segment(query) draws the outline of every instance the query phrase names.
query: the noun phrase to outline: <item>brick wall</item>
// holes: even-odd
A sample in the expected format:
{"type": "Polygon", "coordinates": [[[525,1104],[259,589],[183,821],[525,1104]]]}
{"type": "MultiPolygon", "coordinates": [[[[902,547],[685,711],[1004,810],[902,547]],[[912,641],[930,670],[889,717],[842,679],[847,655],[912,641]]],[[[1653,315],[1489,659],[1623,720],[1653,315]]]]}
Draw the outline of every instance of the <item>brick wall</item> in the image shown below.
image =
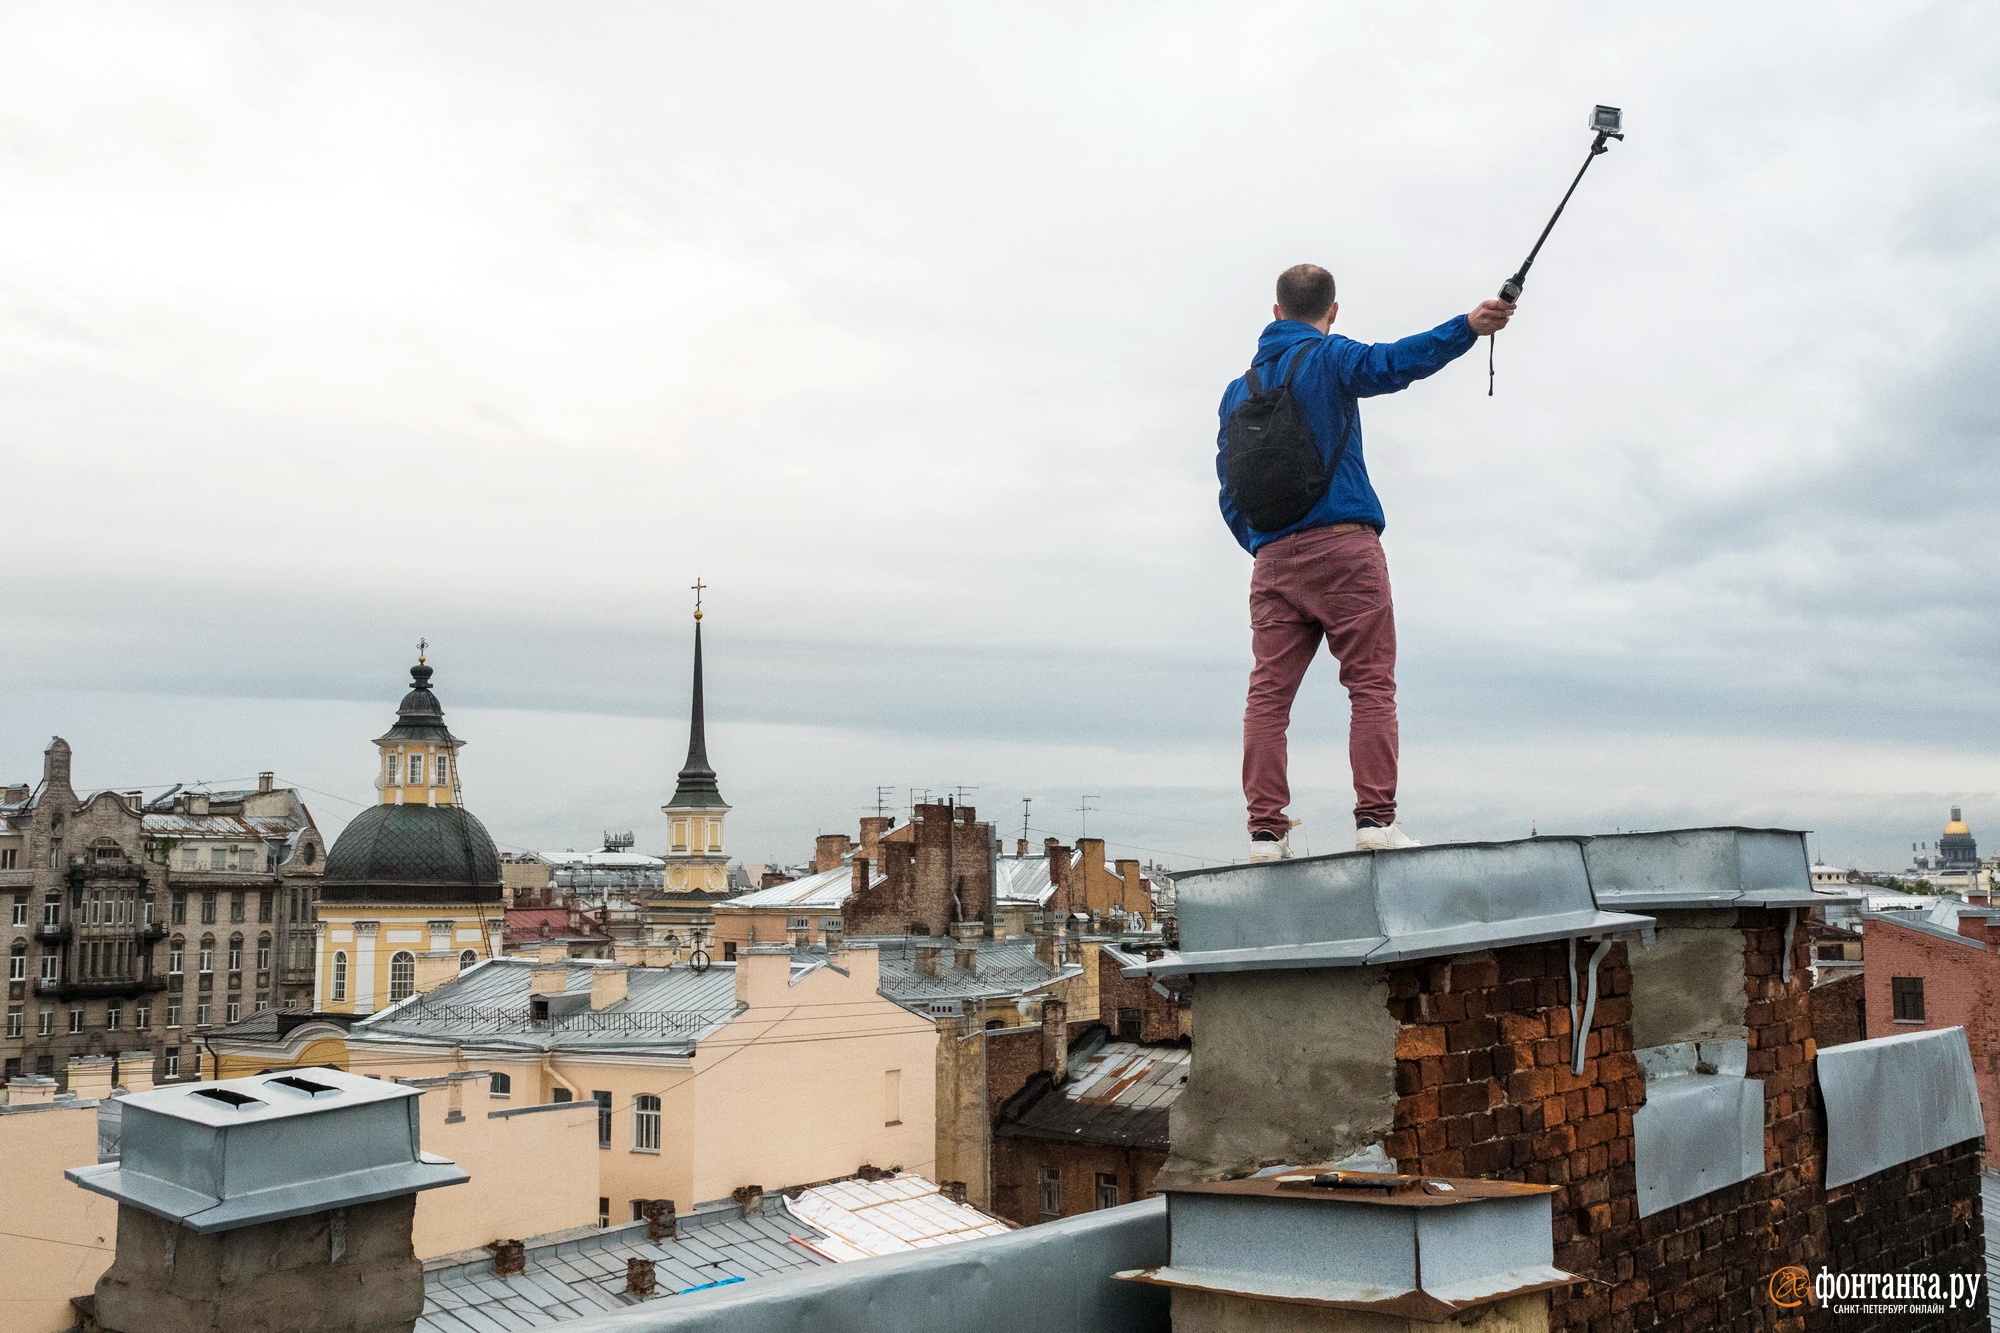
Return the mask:
{"type": "MultiPolygon", "coordinates": [[[[879,840],[880,868],[886,883],[852,895],[844,908],[845,930],[849,935],[902,934],[916,926],[921,934],[946,935],[953,921],[989,920],[992,906],[991,862],[992,833],[990,824],[977,823],[973,807],[927,804],[916,807],[912,821],[895,840],[879,840]]],[[[864,829],[864,848],[870,842],[864,829]]]]}
{"type": "Polygon", "coordinates": [[[1114,1176],[1119,1183],[1120,1203],[1149,1197],[1155,1178],[1166,1158],[1166,1151],[1077,1142],[1056,1142],[1009,1135],[996,1137],[993,1146],[994,1210],[997,1215],[1025,1226],[1096,1209],[1096,1180],[1099,1174],[1114,1176]],[[1042,1211],[1040,1190],[1041,1172],[1050,1169],[1060,1172],[1061,1212],[1053,1215],[1042,1211]]]}
{"type": "Polygon", "coordinates": [[[1867,1036],[1874,1037],[1957,1026],[1964,1027],[1980,1095],[1988,1141],[2000,1141],[2000,1049],[1995,1040],[1996,1003],[2000,1003],[2000,958],[1982,940],[1962,937],[1945,939],[1890,921],[1872,919],[1868,922],[1864,972],[1867,1036]],[[1895,1019],[1891,985],[1894,977],[1922,977],[1924,984],[1925,1016],[1921,1021],[1895,1019]]]}
{"type": "Polygon", "coordinates": [[[1143,1042],[1169,1042],[1187,1037],[1191,1030],[1188,1006],[1171,996],[1162,994],[1152,978],[1125,978],[1119,963],[1101,950],[1097,954],[1099,1002],[1098,1018],[1116,1038],[1125,1038],[1119,1027],[1120,1010],[1138,1010],[1142,1027],[1136,1039],[1143,1042]]]}
{"type": "MultiPolygon", "coordinates": [[[[1981,1142],[1972,1140],[1879,1172],[1826,1192],[1827,1230],[1833,1241],[1828,1263],[1835,1272],[1902,1272],[1975,1273],[1987,1271],[1980,1208],[1981,1142]]],[[[1908,1316],[1847,1315],[1820,1321],[1844,1333],[1894,1333],[1913,1328],[1972,1331],[1988,1328],[1988,1310],[1979,1307],[1950,1315],[1908,1316]]],[[[1875,947],[1871,931],[1870,956],[1875,947]]]]}
{"type": "MultiPolygon", "coordinates": [[[[1632,1052],[1630,974],[1624,945],[1614,945],[1599,970],[1599,993],[1581,1074],[1572,1073],[1566,944],[1531,945],[1389,968],[1389,1005],[1398,1023],[1395,1128],[1384,1145],[1403,1171],[1519,1180],[1560,1186],[1554,1205],[1555,1263],[1593,1280],[1553,1298],[1552,1327],[1583,1333],[1621,1333],[1641,1329],[1803,1329],[1804,1317],[1771,1305],[1764,1288],[1773,1270],[1792,1263],[1816,1267],[1828,1249],[1818,1186],[1824,1156],[1812,1066],[1813,1045],[1806,938],[1795,939],[1792,980],[1780,983],[1783,915],[1746,909],[1736,923],[1743,936],[1750,1075],[1765,1083],[1765,1173],[1642,1220],[1637,1209],[1633,1116],[1645,1100],[1645,1082],[1632,1052]]],[[[1579,948],[1580,985],[1588,950],[1579,948]]]]}
{"type": "Polygon", "coordinates": [[[1865,977],[1859,972],[1853,972],[1814,987],[1810,994],[1814,1038],[1820,1048],[1866,1039],[1865,977]]]}

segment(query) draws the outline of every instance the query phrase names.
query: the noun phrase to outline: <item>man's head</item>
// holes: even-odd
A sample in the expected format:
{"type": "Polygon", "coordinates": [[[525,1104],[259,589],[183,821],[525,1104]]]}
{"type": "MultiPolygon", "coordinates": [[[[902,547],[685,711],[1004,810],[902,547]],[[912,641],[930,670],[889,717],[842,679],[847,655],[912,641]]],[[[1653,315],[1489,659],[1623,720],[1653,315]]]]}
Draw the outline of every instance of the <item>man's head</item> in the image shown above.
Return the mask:
{"type": "Polygon", "coordinates": [[[1276,302],[1272,311],[1276,318],[1307,323],[1327,332],[1337,313],[1335,280],[1329,271],[1314,264],[1298,264],[1279,274],[1276,286],[1276,302]]]}

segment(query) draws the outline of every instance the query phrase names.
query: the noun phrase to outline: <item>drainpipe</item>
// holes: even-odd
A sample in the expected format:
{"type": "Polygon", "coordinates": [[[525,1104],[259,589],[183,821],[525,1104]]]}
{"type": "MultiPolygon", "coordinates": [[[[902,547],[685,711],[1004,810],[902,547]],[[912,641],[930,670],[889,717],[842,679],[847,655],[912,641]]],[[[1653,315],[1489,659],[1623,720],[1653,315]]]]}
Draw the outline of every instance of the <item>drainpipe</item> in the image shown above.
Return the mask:
{"type": "Polygon", "coordinates": [[[1598,967],[1611,948],[1612,940],[1607,936],[1599,941],[1588,962],[1588,981],[1587,996],[1582,1013],[1580,1029],[1573,1027],[1572,1036],[1573,1052],[1572,1073],[1581,1076],[1585,1062],[1589,1030],[1594,1018],[1594,1011],[1598,996],[1598,967]]]}
{"type": "Polygon", "coordinates": [[[571,1092],[573,1100],[581,1100],[579,1089],[555,1071],[552,1060],[553,1053],[545,1051],[541,1056],[540,1069],[550,1082],[560,1086],[571,1092]]]}

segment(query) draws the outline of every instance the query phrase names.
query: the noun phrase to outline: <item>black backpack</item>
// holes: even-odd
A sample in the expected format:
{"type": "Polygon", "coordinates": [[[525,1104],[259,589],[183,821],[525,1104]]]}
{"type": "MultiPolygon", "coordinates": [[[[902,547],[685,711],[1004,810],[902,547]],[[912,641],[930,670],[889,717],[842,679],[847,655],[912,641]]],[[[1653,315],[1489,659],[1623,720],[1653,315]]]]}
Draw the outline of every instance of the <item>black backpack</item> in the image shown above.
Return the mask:
{"type": "Polygon", "coordinates": [[[1283,381],[1273,388],[1263,389],[1254,366],[1244,376],[1247,395],[1232,412],[1226,422],[1223,482],[1238,512],[1259,532],[1276,532],[1302,520],[1325,495],[1345,450],[1345,432],[1330,464],[1323,459],[1302,408],[1291,392],[1291,381],[1311,349],[1309,344],[1298,347],[1283,381]]]}

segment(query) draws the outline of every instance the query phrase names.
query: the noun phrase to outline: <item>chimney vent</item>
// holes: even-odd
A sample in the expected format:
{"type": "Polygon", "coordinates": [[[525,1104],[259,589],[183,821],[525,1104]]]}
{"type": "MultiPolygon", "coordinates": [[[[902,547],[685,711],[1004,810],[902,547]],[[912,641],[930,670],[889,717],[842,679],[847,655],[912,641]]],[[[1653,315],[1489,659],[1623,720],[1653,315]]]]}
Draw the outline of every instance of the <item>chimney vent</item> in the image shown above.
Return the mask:
{"type": "Polygon", "coordinates": [[[870,858],[861,854],[852,860],[851,893],[857,895],[866,891],[869,887],[872,879],[870,858]]]}
{"type": "Polygon", "coordinates": [[[274,790],[274,773],[270,771],[263,771],[258,774],[258,792],[267,793],[274,790]]]}
{"type": "Polygon", "coordinates": [[[626,965],[619,964],[609,967],[595,967],[591,969],[591,1009],[602,1010],[624,1001],[628,995],[628,971],[626,965]]]}
{"type": "Polygon", "coordinates": [[[677,1238],[677,1216],[674,1202],[670,1199],[651,1199],[639,1201],[641,1217],[646,1221],[648,1239],[654,1241],[677,1238]]]}
{"type": "Polygon", "coordinates": [[[504,1239],[488,1243],[487,1248],[493,1253],[493,1270],[495,1276],[502,1277],[524,1274],[526,1269],[524,1241],[518,1239],[504,1239]]]}
{"type": "Polygon", "coordinates": [[[654,1295],[657,1289],[654,1260],[640,1257],[628,1258],[625,1294],[643,1299],[654,1295]]]}
{"type": "Polygon", "coordinates": [[[920,975],[931,978],[940,977],[940,960],[941,948],[933,944],[916,945],[913,950],[916,972],[920,975]]]}
{"type": "Polygon", "coordinates": [[[1019,858],[1026,858],[1028,854],[1028,840],[1024,837],[1017,839],[1017,845],[1016,856],[1019,858]]]}
{"type": "Polygon", "coordinates": [[[764,1191],[762,1185],[747,1185],[738,1187],[732,1191],[731,1200],[739,1207],[742,1217],[747,1218],[763,1211],[764,1203],[764,1191]]]}
{"type": "Polygon", "coordinates": [[[960,943],[955,950],[955,963],[958,968],[970,975],[976,976],[978,971],[978,949],[970,943],[960,943]]]}
{"type": "Polygon", "coordinates": [[[963,1205],[967,1203],[967,1187],[964,1181],[947,1181],[940,1183],[939,1191],[942,1196],[952,1203],[963,1205]]]}

